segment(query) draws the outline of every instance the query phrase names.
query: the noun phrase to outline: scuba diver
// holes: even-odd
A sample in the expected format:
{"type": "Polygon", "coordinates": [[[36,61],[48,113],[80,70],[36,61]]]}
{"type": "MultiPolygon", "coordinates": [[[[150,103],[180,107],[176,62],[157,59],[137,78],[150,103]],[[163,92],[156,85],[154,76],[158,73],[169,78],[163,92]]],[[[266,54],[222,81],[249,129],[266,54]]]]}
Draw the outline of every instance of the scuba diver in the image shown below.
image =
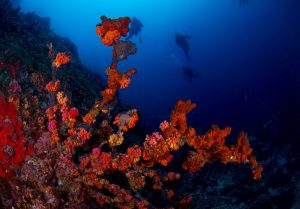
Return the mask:
{"type": "Polygon", "coordinates": [[[193,78],[195,78],[199,76],[198,73],[193,69],[195,68],[189,67],[182,67],[182,68],[184,75],[185,79],[190,82],[191,82],[193,78]]]}
{"type": "Polygon", "coordinates": [[[189,45],[187,39],[190,39],[191,37],[191,35],[184,35],[176,33],[175,34],[175,38],[177,46],[178,46],[183,49],[184,52],[186,57],[189,61],[190,58],[189,53],[189,45]]]}
{"type": "MultiPolygon", "coordinates": [[[[130,22],[129,34],[127,38],[126,36],[126,40],[130,39],[134,36],[136,36],[140,33],[143,26],[143,25],[140,20],[139,20],[135,17],[133,17],[131,23],[130,22]]],[[[141,37],[139,35],[139,42],[141,43],[142,41],[141,37]]]]}

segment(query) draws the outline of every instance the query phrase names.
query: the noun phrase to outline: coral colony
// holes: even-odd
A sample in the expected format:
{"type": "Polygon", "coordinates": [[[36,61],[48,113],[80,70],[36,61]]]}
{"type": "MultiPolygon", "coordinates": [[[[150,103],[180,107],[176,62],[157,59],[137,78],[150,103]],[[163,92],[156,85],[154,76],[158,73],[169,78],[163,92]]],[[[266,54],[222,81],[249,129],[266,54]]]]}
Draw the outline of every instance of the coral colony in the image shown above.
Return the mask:
{"type": "MultiPolygon", "coordinates": [[[[70,107],[70,101],[66,94],[61,89],[60,82],[56,77],[56,72],[71,61],[71,57],[65,52],[56,52],[52,44],[48,44],[49,56],[51,61],[52,79],[39,91],[44,91],[45,96],[27,96],[23,93],[16,77],[18,70],[17,64],[11,65],[0,62],[0,67],[8,71],[11,79],[8,90],[0,94],[0,179],[3,184],[1,191],[7,194],[1,196],[4,207],[27,208],[156,208],[155,203],[148,198],[152,192],[159,192],[166,202],[166,208],[192,208],[192,197],[187,195],[177,195],[176,190],[169,187],[169,182],[179,182],[184,172],[194,173],[198,171],[207,163],[218,161],[222,163],[239,163],[249,164],[252,170],[253,179],[257,180],[261,178],[262,168],[253,155],[246,133],[240,132],[236,145],[226,146],[225,139],[231,132],[231,127],[220,128],[215,125],[204,134],[198,135],[195,129],[188,125],[186,116],[196,105],[189,100],[180,100],[176,102],[169,119],[162,122],[158,131],[147,135],[144,142],[140,145],[127,146],[121,153],[118,148],[125,145],[126,137],[126,132],[133,128],[138,120],[138,111],[134,109],[119,113],[110,122],[105,115],[109,113],[110,104],[115,98],[118,90],[128,87],[131,81],[131,76],[136,73],[136,69],[131,69],[122,74],[116,68],[121,55],[127,57],[132,50],[123,50],[127,47],[119,47],[120,43],[125,44],[119,39],[126,36],[131,19],[127,17],[112,19],[102,16],[101,21],[96,27],[96,32],[104,45],[113,47],[113,57],[111,66],[107,68],[107,87],[101,92],[102,100],[96,100],[94,104],[85,115],[81,115],[75,107],[70,107]],[[187,157],[183,159],[181,165],[182,171],[172,170],[166,171],[165,167],[173,160],[173,154],[184,146],[190,147],[187,157]],[[41,108],[41,97],[46,100],[47,107],[41,108]],[[118,177],[125,181],[117,181],[118,177]]],[[[39,83],[39,78],[32,78],[32,83],[39,83]]]]}

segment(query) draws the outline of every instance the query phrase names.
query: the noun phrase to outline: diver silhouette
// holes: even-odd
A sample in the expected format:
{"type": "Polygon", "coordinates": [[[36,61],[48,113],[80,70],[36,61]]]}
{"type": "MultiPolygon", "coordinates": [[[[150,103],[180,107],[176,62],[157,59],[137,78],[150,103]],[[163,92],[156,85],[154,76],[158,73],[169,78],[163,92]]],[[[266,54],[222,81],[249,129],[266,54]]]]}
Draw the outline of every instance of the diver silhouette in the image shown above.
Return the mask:
{"type": "Polygon", "coordinates": [[[177,33],[175,33],[175,38],[177,46],[178,46],[183,49],[184,52],[186,57],[189,61],[190,58],[189,53],[189,45],[187,39],[190,39],[191,37],[191,35],[184,35],[177,33]]]}
{"type": "MultiPolygon", "coordinates": [[[[133,17],[131,23],[130,22],[129,34],[127,38],[126,36],[126,40],[131,39],[133,36],[137,36],[141,31],[143,26],[142,22],[135,17],[133,17]]],[[[141,37],[139,35],[139,41],[141,44],[142,40],[141,37]]]]}
{"type": "Polygon", "coordinates": [[[198,74],[194,69],[194,68],[188,66],[186,67],[182,67],[182,71],[183,69],[184,76],[187,81],[191,82],[193,78],[195,78],[199,76],[198,74]]]}

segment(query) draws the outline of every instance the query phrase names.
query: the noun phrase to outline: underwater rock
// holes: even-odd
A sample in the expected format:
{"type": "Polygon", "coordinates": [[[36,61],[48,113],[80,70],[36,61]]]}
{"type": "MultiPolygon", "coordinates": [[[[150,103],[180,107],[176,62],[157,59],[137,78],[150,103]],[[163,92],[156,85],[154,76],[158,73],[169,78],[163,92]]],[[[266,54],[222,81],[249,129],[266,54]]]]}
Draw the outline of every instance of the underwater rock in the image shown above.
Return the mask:
{"type": "Polygon", "coordinates": [[[66,51],[72,58],[72,62],[62,70],[58,72],[58,78],[63,81],[61,85],[63,88],[67,88],[70,96],[71,94],[73,104],[77,106],[81,110],[85,110],[93,104],[95,98],[100,97],[99,93],[104,87],[104,83],[101,76],[84,67],[80,62],[76,46],[67,38],[59,36],[52,31],[49,18],[44,18],[40,17],[34,13],[21,13],[18,9],[13,7],[8,0],[0,0],[0,61],[7,63],[14,63],[18,62],[28,72],[30,77],[33,72],[43,74],[44,79],[49,82],[51,69],[50,70],[47,44],[52,43],[57,51],[66,51]]]}

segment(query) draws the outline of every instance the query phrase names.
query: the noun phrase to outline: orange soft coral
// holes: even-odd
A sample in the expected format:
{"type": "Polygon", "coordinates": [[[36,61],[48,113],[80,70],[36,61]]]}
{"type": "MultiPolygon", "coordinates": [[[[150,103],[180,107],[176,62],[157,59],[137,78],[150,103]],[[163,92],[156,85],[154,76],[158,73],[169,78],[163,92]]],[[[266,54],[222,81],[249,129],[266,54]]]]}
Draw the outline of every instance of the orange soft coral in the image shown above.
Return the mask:
{"type": "Polygon", "coordinates": [[[101,37],[101,41],[104,45],[111,46],[115,44],[119,40],[122,35],[124,38],[129,30],[128,26],[131,21],[132,20],[128,17],[122,17],[117,19],[113,19],[105,17],[106,16],[101,16],[101,20],[102,22],[97,25],[96,28],[96,34],[101,37]]]}
{"type": "Polygon", "coordinates": [[[89,124],[89,125],[93,124],[96,120],[92,117],[92,115],[88,113],[88,114],[85,115],[82,120],[84,121],[82,122],[89,124]]]}
{"type": "Polygon", "coordinates": [[[121,114],[119,114],[117,115],[113,123],[120,127],[118,129],[125,132],[129,130],[129,129],[134,127],[138,119],[138,114],[136,109],[133,109],[121,114]]]}
{"type": "Polygon", "coordinates": [[[113,19],[105,17],[106,16],[101,16],[101,21],[96,27],[96,34],[101,37],[101,40],[104,45],[110,46],[114,46],[113,53],[113,61],[110,67],[106,71],[108,76],[107,83],[107,88],[101,91],[102,101],[96,101],[93,107],[88,114],[91,116],[90,121],[94,121],[97,116],[101,113],[99,112],[108,113],[107,109],[103,107],[113,101],[117,93],[118,89],[122,89],[127,88],[131,81],[131,77],[136,71],[136,69],[131,69],[122,74],[117,70],[117,51],[115,43],[117,43],[121,36],[126,36],[128,31],[129,31],[128,27],[131,19],[127,17],[122,17],[117,19],[113,19]]]}
{"type": "Polygon", "coordinates": [[[101,41],[104,45],[111,46],[119,40],[121,35],[120,36],[120,32],[117,30],[112,30],[114,31],[109,31],[106,33],[105,34],[101,39],[101,41]]]}
{"type": "Polygon", "coordinates": [[[100,93],[103,97],[102,101],[100,105],[102,107],[110,102],[114,99],[118,89],[120,88],[124,88],[128,86],[130,82],[130,76],[134,74],[136,71],[136,69],[131,69],[125,72],[123,75],[117,70],[115,66],[114,66],[107,68],[106,72],[108,76],[108,82],[107,80],[108,87],[100,93]]]}
{"type": "Polygon", "coordinates": [[[57,53],[56,57],[53,63],[53,65],[57,68],[59,68],[61,65],[69,63],[71,61],[71,57],[69,56],[64,52],[60,52],[58,53],[57,53]]]}
{"type": "Polygon", "coordinates": [[[159,163],[165,166],[172,160],[172,155],[171,155],[169,146],[163,137],[159,132],[155,132],[150,135],[146,135],[146,141],[144,142],[143,157],[144,160],[148,162],[146,163],[151,166],[156,163],[159,163]]]}
{"type": "Polygon", "coordinates": [[[178,127],[178,131],[182,134],[185,132],[187,127],[186,122],[186,114],[196,107],[196,104],[193,103],[189,100],[185,101],[181,100],[178,100],[173,111],[172,112],[170,117],[170,121],[173,127],[178,127]]]}
{"type": "Polygon", "coordinates": [[[48,92],[52,93],[58,91],[58,90],[60,87],[60,81],[58,80],[54,81],[56,82],[51,82],[47,83],[46,87],[45,88],[48,92]]]}
{"type": "MultiPolygon", "coordinates": [[[[256,179],[261,179],[262,166],[258,164],[252,152],[246,133],[242,132],[239,134],[237,145],[229,147],[225,143],[225,138],[231,133],[231,129],[229,126],[222,129],[215,125],[206,133],[198,136],[196,131],[193,127],[188,127],[186,120],[186,114],[193,109],[196,105],[189,100],[188,101],[178,100],[170,116],[170,122],[164,121],[161,123],[160,128],[162,132],[162,136],[167,140],[160,140],[162,144],[159,146],[163,148],[163,144],[167,144],[167,149],[158,151],[160,149],[151,150],[151,146],[144,144],[145,149],[144,152],[144,159],[148,160],[154,157],[163,156],[163,153],[168,156],[170,151],[178,150],[181,147],[186,143],[195,149],[195,151],[190,153],[190,155],[182,165],[182,168],[191,173],[195,172],[202,168],[206,163],[218,160],[224,163],[232,162],[235,163],[246,163],[250,165],[252,170],[253,178],[256,179]]],[[[148,144],[152,141],[149,140],[145,140],[148,144]]]]}
{"type": "Polygon", "coordinates": [[[245,132],[241,132],[239,135],[237,145],[231,147],[231,151],[230,162],[241,163],[246,163],[250,164],[252,170],[253,178],[256,179],[256,180],[261,178],[261,174],[263,170],[263,169],[262,165],[257,163],[256,159],[252,152],[253,152],[253,150],[250,146],[250,145],[247,134],[245,132]]]}

